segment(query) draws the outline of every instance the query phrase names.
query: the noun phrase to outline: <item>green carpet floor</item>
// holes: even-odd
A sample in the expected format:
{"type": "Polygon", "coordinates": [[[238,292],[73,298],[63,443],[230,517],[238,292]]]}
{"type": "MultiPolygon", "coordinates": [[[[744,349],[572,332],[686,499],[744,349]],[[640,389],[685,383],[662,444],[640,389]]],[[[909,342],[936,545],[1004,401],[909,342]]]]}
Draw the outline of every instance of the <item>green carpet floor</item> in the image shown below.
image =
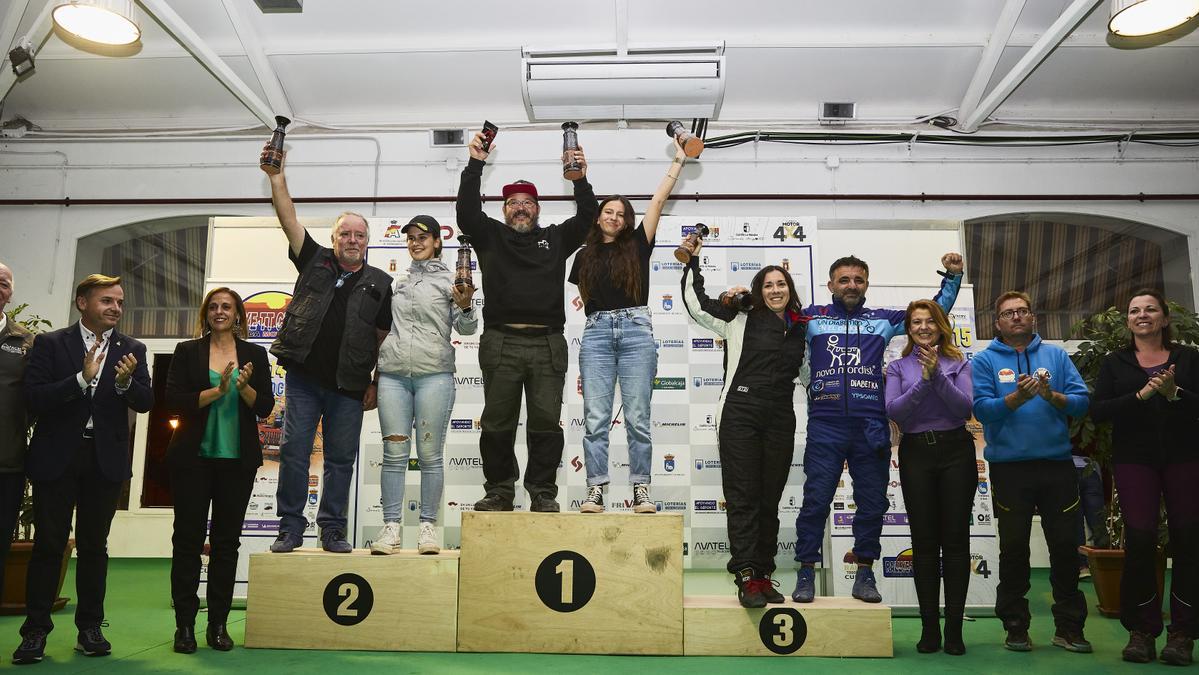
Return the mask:
{"type": "MultiPolygon", "coordinates": [[[[1161,671],[1162,664],[1136,666],[1120,662],[1120,651],[1128,637],[1117,620],[1099,617],[1090,583],[1082,583],[1092,611],[1085,632],[1096,648],[1093,655],[1072,654],[1049,645],[1053,630],[1048,608],[1051,601],[1046,570],[1034,570],[1030,601],[1034,618],[1031,634],[1037,649],[1026,655],[1003,650],[1001,624],[992,617],[966,623],[964,634],[969,654],[958,658],[939,653],[924,655],[914,652],[921,626],[916,618],[894,618],[895,658],[878,660],[811,658],[641,657],[486,654],[334,652],[243,649],[240,645],[244,634],[244,611],[235,611],[230,618],[230,633],[240,646],[231,653],[219,653],[204,646],[194,655],[176,655],[171,649],[174,624],[169,602],[169,561],[160,559],[123,559],[111,561],[106,609],[110,626],[104,632],[114,646],[113,656],[90,659],[74,653],[73,605],[54,615],[58,628],[50,637],[45,661],[29,668],[30,672],[195,673],[238,671],[258,675],[273,673],[321,673],[326,675],[360,669],[398,673],[539,673],[595,675],[615,671],[651,674],[728,672],[781,673],[801,669],[805,672],[937,673],[945,672],[1102,673],[1117,671],[1161,671]]],[[[726,574],[687,573],[687,594],[721,593],[728,583],[726,574]]],[[[0,635],[7,636],[7,644],[0,640],[0,669],[11,669],[10,650],[16,648],[21,617],[0,617],[0,635]]],[[[73,566],[63,594],[74,596],[73,566]]],[[[202,632],[204,619],[202,614],[197,629],[202,632]]]]}

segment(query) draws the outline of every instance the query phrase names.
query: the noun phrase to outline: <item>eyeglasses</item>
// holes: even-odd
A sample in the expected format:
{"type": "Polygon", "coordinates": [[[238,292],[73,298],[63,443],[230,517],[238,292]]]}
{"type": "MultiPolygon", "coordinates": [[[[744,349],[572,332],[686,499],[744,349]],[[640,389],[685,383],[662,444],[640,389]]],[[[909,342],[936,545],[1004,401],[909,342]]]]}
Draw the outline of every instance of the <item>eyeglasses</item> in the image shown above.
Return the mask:
{"type": "Polygon", "coordinates": [[[1017,316],[1023,318],[1032,314],[1031,309],[1023,307],[1015,309],[1010,309],[999,313],[999,317],[1005,320],[1009,320],[1017,316]]]}
{"type": "Polygon", "coordinates": [[[522,207],[531,208],[536,205],[536,202],[531,200],[511,200],[507,202],[506,201],[505,206],[510,207],[522,207]]]}

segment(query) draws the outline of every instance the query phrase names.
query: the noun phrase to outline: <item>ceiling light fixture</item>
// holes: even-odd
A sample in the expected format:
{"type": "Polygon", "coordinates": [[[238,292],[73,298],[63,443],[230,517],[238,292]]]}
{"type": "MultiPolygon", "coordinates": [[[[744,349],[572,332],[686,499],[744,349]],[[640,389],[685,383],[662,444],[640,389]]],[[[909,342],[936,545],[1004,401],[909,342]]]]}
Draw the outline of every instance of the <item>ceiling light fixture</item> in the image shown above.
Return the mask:
{"type": "Polygon", "coordinates": [[[71,2],[60,4],[54,8],[52,15],[54,23],[62,30],[78,38],[95,43],[115,46],[130,45],[140,40],[141,30],[136,18],[133,0],[72,0],[71,2]]]}
{"type": "Polygon", "coordinates": [[[1115,35],[1125,37],[1145,36],[1166,31],[1185,23],[1199,14],[1199,0],[1112,0],[1110,10],[1109,31],[1115,35]]]}

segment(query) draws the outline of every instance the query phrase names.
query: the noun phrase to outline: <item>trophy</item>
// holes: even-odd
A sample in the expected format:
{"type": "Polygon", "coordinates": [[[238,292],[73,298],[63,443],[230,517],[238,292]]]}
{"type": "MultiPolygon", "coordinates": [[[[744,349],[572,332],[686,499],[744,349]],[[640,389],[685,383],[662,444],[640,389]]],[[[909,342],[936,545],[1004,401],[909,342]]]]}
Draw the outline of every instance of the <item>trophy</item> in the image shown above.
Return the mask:
{"type": "Polygon", "coordinates": [[[463,234],[457,238],[460,244],[456,264],[456,271],[454,281],[454,286],[464,286],[473,287],[473,281],[471,265],[472,259],[472,250],[470,244],[470,236],[463,234]]]}
{"type": "MultiPolygon", "coordinates": [[[[687,236],[687,240],[693,244],[698,240],[701,240],[709,234],[709,229],[704,223],[698,223],[692,233],[687,236]]],[[[688,249],[681,245],[674,250],[674,257],[681,263],[686,264],[690,261],[692,254],[688,249]]]]}
{"type": "Polygon", "coordinates": [[[673,137],[683,149],[686,156],[690,158],[697,158],[702,152],[705,146],[703,140],[686,130],[682,123],[678,121],[672,121],[667,124],[666,131],[667,135],[673,137]]]}
{"type": "MultiPolygon", "coordinates": [[[[563,133],[563,148],[565,154],[579,149],[577,133],[578,126],[577,122],[570,121],[562,124],[563,133]]],[[[583,170],[581,164],[573,159],[568,158],[564,161],[563,168],[563,176],[568,180],[574,181],[580,179],[584,176],[583,170]]]]}
{"type": "Polygon", "coordinates": [[[260,159],[260,166],[267,174],[276,175],[280,173],[283,160],[283,146],[286,126],[290,124],[291,120],[283,116],[276,116],[275,120],[277,124],[267,148],[263,150],[260,159]]]}
{"type": "Polygon", "coordinates": [[[753,308],[751,292],[746,291],[741,291],[734,294],[726,291],[718,296],[719,301],[725,308],[747,311],[753,308]]]}

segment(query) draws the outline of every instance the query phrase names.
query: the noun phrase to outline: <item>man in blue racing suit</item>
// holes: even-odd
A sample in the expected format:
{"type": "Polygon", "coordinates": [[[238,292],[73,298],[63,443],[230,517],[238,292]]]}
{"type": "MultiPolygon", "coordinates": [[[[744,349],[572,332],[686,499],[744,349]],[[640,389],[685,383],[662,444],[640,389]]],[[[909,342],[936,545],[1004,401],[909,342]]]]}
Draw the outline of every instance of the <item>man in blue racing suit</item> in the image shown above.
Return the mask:
{"type": "MultiPolygon", "coordinates": [[[[851,255],[831,264],[828,288],[834,299],[833,304],[809,306],[803,313],[810,317],[807,334],[810,374],[807,442],[803,464],[806,478],[801,510],[796,520],[797,540],[794,559],[801,564],[792,598],[797,602],[814,601],[814,565],[822,559],[821,549],[831,502],[847,461],[856,505],[852,526],[857,567],[852,597],[871,603],[882,602],[871,565],[881,555],[880,533],[889,502],[886,495],[890,462],[890,432],[885,410],[883,379],[883,354],[891,338],[904,332],[906,313],[902,310],[865,308],[869,269],[865,262],[851,255]]],[[[947,313],[953,306],[961,284],[963,264],[961,254],[947,253],[940,259],[945,268],[941,288],[935,299],[947,313]]]]}

